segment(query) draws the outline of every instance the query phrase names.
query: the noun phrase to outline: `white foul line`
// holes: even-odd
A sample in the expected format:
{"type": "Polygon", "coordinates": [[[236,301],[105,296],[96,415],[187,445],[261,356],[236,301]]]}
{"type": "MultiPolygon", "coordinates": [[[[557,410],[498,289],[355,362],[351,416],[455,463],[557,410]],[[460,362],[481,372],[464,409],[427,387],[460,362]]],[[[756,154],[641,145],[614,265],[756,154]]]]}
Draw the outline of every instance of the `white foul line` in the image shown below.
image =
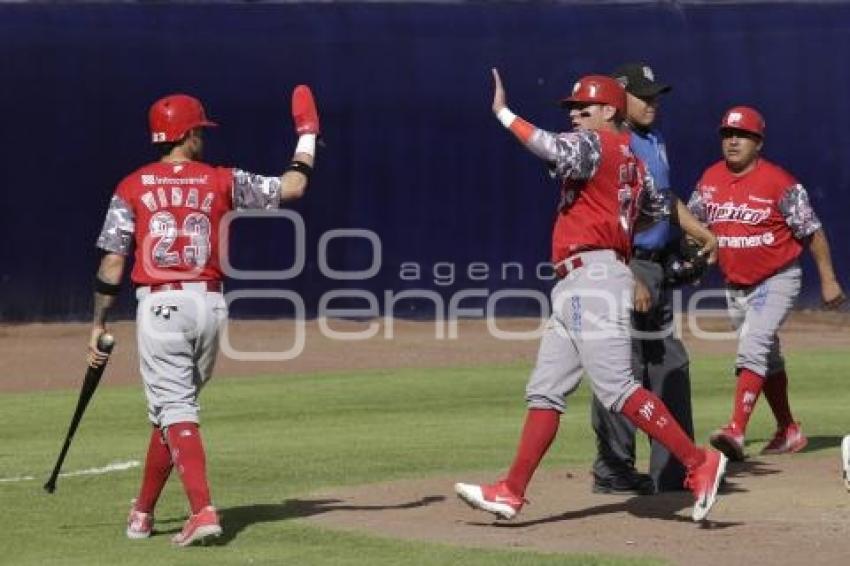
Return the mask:
{"type": "MultiPolygon", "coordinates": [[[[62,473],[58,477],[68,477],[90,475],[100,475],[116,471],[125,471],[140,466],[140,462],[136,460],[122,462],[113,462],[103,467],[87,469],[62,473]]],[[[34,476],[17,476],[19,477],[0,478],[0,483],[9,483],[27,481],[32,481],[36,479],[34,476]]]]}

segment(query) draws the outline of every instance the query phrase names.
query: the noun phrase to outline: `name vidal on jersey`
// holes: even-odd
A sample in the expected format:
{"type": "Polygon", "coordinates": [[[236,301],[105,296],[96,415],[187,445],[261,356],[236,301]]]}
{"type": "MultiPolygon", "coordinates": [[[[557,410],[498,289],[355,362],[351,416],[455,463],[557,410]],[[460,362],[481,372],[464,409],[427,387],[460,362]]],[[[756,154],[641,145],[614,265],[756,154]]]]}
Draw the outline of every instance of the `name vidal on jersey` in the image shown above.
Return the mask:
{"type": "Polygon", "coordinates": [[[201,203],[200,198],[199,190],[194,187],[185,190],[181,187],[168,187],[170,188],[157,187],[155,197],[153,191],[149,191],[145,193],[140,197],[143,204],[152,212],[156,212],[159,208],[172,207],[185,207],[201,211],[210,214],[215,196],[213,192],[207,191],[201,203]]]}

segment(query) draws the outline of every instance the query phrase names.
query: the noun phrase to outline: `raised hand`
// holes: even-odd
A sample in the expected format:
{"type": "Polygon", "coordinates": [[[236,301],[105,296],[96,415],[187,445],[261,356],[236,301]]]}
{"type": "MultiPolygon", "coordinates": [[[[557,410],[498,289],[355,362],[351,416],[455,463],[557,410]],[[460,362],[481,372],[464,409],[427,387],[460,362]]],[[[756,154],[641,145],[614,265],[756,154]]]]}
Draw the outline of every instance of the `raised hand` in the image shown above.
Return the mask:
{"type": "Polygon", "coordinates": [[[492,68],[492,73],[494,81],[494,90],[492,110],[497,115],[499,111],[507,106],[505,91],[497,68],[492,68]]]}
{"type": "Polygon", "coordinates": [[[299,135],[310,134],[320,135],[320,125],[318,113],[315,101],[312,93],[309,87],[305,85],[298,85],[294,90],[292,96],[292,115],[296,131],[299,135]]]}

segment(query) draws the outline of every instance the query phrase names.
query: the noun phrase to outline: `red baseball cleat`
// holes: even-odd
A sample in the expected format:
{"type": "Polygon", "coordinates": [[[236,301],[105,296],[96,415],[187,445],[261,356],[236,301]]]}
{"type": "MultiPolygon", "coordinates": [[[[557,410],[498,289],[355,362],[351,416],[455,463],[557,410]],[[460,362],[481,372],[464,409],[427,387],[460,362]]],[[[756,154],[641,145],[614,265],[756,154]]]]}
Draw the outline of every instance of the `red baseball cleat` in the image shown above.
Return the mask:
{"type": "Polygon", "coordinates": [[[738,429],[732,424],[730,424],[716,430],[711,434],[709,439],[711,446],[723,453],[729,460],[736,461],[742,461],[744,458],[744,435],[736,430],[738,429]]]}
{"type": "Polygon", "coordinates": [[[154,518],[152,513],[146,513],[138,511],[135,506],[135,499],[131,503],[131,508],[127,519],[126,536],[130,539],[140,539],[149,538],[152,533],[154,518]]]}
{"type": "Polygon", "coordinates": [[[762,449],[761,454],[767,455],[793,453],[800,451],[806,446],[808,442],[807,437],[801,432],[800,422],[795,422],[784,428],[777,429],[771,441],[762,449]]]}
{"type": "Polygon", "coordinates": [[[510,491],[503,479],[495,484],[479,485],[458,483],[453,487],[458,496],[473,508],[489,512],[507,520],[514,518],[524,505],[525,500],[510,491]]]}
{"type": "Polygon", "coordinates": [[[213,506],[206,506],[196,514],[190,516],[186,522],[181,532],[172,538],[172,543],[182,547],[188,546],[196,542],[206,542],[207,539],[217,537],[221,535],[222,531],[216,510],[213,506]]]}
{"type": "Polygon", "coordinates": [[[713,450],[705,450],[705,459],[702,464],[688,471],[684,486],[691,490],[696,500],[692,514],[693,521],[699,521],[705,519],[715,502],[718,489],[725,473],[727,459],[725,455],[713,450]]]}

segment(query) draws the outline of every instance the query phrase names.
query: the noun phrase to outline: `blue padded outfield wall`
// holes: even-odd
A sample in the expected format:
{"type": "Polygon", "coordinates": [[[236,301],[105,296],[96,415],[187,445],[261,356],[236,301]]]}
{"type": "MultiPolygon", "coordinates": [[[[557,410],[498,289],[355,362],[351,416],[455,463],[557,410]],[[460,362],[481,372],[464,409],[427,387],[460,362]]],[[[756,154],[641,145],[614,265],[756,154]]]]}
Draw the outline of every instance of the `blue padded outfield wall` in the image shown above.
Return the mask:
{"type": "MultiPolygon", "coordinates": [[[[287,281],[233,281],[230,289],[283,289],[300,294],[310,315],[330,289],[363,289],[384,305],[384,291],[422,290],[436,292],[446,303],[462,289],[479,289],[478,305],[500,289],[549,290],[552,281],[535,277],[535,266],[547,260],[557,189],[538,162],[512,139],[491,115],[491,65],[501,68],[512,108],[544,128],[564,128],[564,117],[554,103],[583,74],[608,71],[621,62],[646,59],[675,90],[664,99],[661,126],[667,137],[676,190],[686,197],[701,171],[720,156],[716,127],[723,110],[736,103],[752,104],[763,110],[768,124],[765,155],[787,167],[805,183],[828,229],[840,279],[850,285],[850,64],[850,4],[635,5],[486,2],[453,4],[360,4],[68,5],[0,4],[0,126],[3,216],[0,273],[0,320],[86,319],[89,315],[92,277],[99,259],[93,246],[112,190],[123,175],[155,157],[148,143],[146,116],[149,104],[161,95],[180,90],[199,96],[222,127],[207,137],[207,160],[274,175],[288,163],[295,141],[288,109],[291,89],[300,82],[311,84],[320,104],[325,140],[308,195],[290,209],[303,217],[306,229],[304,269],[287,281]],[[379,258],[379,272],[364,281],[339,280],[323,274],[318,255],[320,239],[333,229],[370,229],[381,238],[380,259],[365,238],[331,238],[327,266],[340,271],[366,270],[379,258]]],[[[244,219],[234,226],[232,258],[241,269],[282,269],[291,266],[295,247],[290,221],[244,219]]],[[[292,311],[281,302],[245,301],[234,311],[237,316],[260,316],[292,311]]],[[[429,316],[431,302],[422,298],[397,301],[393,311],[400,316],[429,316]]],[[[537,309],[532,298],[500,300],[500,313],[529,314],[537,309]]],[[[809,259],[803,304],[816,302],[820,290],[809,259]]],[[[122,296],[122,313],[132,312],[130,287],[122,296]]]]}

